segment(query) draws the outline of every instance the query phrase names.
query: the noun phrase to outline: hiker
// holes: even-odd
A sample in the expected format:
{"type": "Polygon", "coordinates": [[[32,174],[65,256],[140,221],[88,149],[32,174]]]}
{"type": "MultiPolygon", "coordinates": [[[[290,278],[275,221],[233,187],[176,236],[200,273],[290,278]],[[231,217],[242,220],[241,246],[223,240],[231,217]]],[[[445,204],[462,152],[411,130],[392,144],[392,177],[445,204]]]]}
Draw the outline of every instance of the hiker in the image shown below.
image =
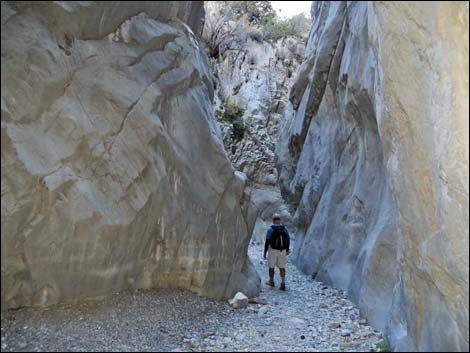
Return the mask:
{"type": "Polygon", "coordinates": [[[275,284],[274,281],[275,269],[276,265],[279,269],[281,278],[280,290],[286,290],[285,281],[286,272],[285,268],[286,262],[286,257],[290,252],[290,239],[289,234],[285,226],[281,222],[280,215],[276,213],[272,217],[273,223],[267,231],[264,252],[264,259],[266,259],[266,253],[269,252],[268,258],[269,272],[269,280],[266,284],[274,288],[275,284]]]}

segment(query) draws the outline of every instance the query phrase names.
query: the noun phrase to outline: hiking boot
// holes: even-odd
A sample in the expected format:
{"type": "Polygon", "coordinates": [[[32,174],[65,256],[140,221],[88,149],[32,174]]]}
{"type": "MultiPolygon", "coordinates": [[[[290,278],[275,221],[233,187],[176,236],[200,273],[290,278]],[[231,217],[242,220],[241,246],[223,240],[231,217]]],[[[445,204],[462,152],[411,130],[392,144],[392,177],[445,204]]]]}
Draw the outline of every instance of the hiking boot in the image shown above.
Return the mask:
{"type": "Polygon", "coordinates": [[[286,289],[285,283],[283,281],[280,285],[280,290],[285,291],[286,289]]]}
{"type": "Polygon", "coordinates": [[[273,287],[275,287],[275,284],[273,280],[270,280],[266,282],[267,285],[273,287]]]}

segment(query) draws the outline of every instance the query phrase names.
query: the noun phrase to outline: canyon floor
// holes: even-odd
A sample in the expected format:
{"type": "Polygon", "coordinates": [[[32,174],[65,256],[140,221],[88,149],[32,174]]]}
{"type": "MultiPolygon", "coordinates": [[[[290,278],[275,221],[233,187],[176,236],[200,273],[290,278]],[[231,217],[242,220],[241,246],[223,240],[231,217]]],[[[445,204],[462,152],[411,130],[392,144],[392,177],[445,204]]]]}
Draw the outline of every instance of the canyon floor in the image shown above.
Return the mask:
{"type": "MultiPolygon", "coordinates": [[[[250,257],[262,277],[262,289],[258,298],[265,299],[269,305],[250,304],[247,309],[232,309],[227,302],[208,300],[187,291],[145,290],[120,292],[101,301],[87,301],[73,305],[63,304],[41,309],[27,308],[2,312],[1,323],[1,351],[232,351],[374,351],[383,339],[381,334],[359,317],[358,309],[345,297],[345,293],[313,280],[296,269],[288,257],[287,274],[287,292],[266,286],[266,261],[262,259],[262,244],[251,242],[249,249],[250,257]]],[[[280,281],[276,270],[276,287],[280,281]]]]}

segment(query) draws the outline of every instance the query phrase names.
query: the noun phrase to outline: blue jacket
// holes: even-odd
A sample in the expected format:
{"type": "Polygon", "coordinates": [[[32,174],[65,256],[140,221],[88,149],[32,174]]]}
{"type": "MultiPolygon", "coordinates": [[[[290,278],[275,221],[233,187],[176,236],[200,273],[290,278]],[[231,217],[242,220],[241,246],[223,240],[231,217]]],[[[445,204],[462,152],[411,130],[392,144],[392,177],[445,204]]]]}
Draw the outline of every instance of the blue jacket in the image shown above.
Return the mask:
{"type": "Polygon", "coordinates": [[[264,252],[264,256],[266,256],[266,254],[270,245],[270,243],[274,230],[274,229],[283,227],[287,236],[287,241],[286,248],[289,253],[290,249],[290,237],[287,228],[282,224],[272,224],[270,228],[268,228],[266,236],[265,247],[264,252]]]}

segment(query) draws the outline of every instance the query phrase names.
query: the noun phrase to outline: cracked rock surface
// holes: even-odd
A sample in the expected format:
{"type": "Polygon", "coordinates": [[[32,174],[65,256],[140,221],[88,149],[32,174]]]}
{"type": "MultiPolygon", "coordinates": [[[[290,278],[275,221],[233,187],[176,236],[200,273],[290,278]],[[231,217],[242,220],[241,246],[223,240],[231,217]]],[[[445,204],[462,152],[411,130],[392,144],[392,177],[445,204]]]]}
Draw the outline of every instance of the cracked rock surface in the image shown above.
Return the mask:
{"type": "Polygon", "coordinates": [[[204,11],[201,2],[2,2],[1,201],[2,250],[1,263],[2,309],[31,305],[45,305],[88,297],[100,297],[126,288],[181,287],[211,297],[229,297],[240,290],[252,295],[256,293],[259,280],[247,258],[246,252],[253,225],[247,214],[249,210],[244,192],[246,178],[240,173],[235,173],[226,156],[212,107],[213,89],[206,59],[193,32],[200,33],[204,11]]]}
{"type": "Polygon", "coordinates": [[[468,3],[425,3],[321,1],[312,3],[312,26],[303,61],[291,91],[276,153],[282,194],[292,208],[298,246],[293,254],[296,265],[305,273],[347,291],[373,325],[386,333],[393,349],[400,351],[468,351],[469,288],[468,137],[468,3]]]}

